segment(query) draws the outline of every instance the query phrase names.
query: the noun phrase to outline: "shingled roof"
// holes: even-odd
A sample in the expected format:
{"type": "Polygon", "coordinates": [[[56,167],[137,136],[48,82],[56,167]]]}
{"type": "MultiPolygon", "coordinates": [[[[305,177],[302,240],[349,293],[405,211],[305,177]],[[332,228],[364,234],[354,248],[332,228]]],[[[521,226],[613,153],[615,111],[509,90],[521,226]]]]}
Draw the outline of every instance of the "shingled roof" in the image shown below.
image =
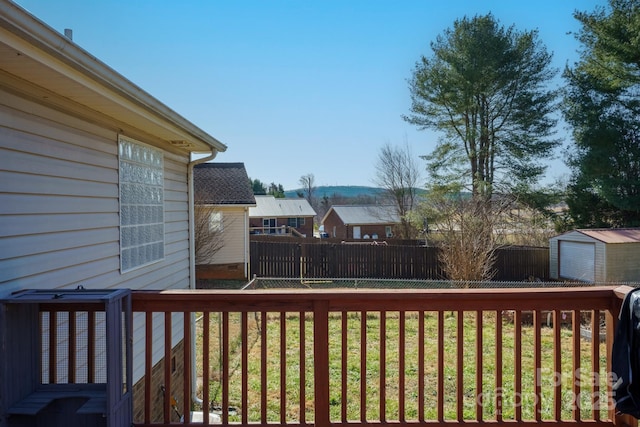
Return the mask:
{"type": "Polygon", "coordinates": [[[228,205],[248,205],[255,206],[256,202],[245,167],[243,163],[203,163],[195,166],[194,171],[194,184],[195,204],[228,205]]]}

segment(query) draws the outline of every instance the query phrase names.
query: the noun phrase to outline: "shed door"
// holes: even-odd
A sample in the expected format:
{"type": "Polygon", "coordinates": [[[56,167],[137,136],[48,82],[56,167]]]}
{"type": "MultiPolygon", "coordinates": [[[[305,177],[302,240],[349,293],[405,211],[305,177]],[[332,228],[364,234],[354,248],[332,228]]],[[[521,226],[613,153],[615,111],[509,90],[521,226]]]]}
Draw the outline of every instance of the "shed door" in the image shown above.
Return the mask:
{"type": "Polygon", "coordinates": [[[595,282],[595,243],[564,241],[560,240],[559,243],[559,277],[567,279],[572,279],[589,282],[595,282]]]}

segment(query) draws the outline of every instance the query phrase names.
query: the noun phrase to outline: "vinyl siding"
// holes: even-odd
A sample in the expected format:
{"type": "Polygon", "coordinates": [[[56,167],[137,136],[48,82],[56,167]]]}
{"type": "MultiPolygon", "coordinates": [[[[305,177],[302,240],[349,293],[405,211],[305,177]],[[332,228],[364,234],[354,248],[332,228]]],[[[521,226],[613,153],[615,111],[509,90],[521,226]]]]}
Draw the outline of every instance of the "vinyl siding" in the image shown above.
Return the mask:
{"type": "MultiPolygon", "coordinates": [[[[93,289],[127,288],[134,289],[185,289],[189,287],[188,176],[188,157],[164,152],[165,258],[158,262],[121,274],[119,262],[118,143],[117,128],[107,129],[19,97],[0,88],[0,298],[20,289],[74,288],[79,285],[93,289]]],[[[144,347],[144,328],[142,322],[134,322],[134,353],[140,355],[144,347]]],[[[134,382],[141,377],[143,359],[134,359],[134,382]]],[[[175,320],[173,344],[180,340],[182,331],[181,321],[175,320]]],[[[158,331],[154,333],[154,340],[162,341],[162,324],[157,324],[158,331]]],[[[163,357],[163,353],[154,347],[154,363],[163,357]]]]}
{"type": "Polygon", "coordinates": [[[197,207],[198,215],[207,215],[206,218],[214,212],[218,212],[222,214],[223,228],[221,233],[217,233],[215,237],[221,239],[220,248],[207,260],[203,260],[202,265],[214,265],[245,262],[245,253],[246,249],[245,244],[248,234],[246,227],[246,210],[242,207],[233,207],[217,206],[215,207],[207,206],[205,207],[197,207]]]}

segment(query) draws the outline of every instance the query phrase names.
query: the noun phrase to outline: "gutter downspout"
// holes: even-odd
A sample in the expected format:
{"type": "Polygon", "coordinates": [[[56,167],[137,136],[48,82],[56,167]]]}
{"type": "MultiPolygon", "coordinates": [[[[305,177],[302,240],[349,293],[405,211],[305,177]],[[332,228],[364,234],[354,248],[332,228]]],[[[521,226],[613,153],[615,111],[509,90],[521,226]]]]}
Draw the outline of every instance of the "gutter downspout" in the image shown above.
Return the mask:
{"type": "MultiPolygon", "coordinates": [[[[245,233],[244,244],[244,257],[245,263],[244,270],[244,274],[247,280],[250,280],[250,250],[249,233],[245,233]]],[[[245,226],[244,230],[249,230],[249,207],[245,207],[244,214],[244,218],[245,226]]]]}
{"type": "MultiPolygon", "coordinates": [[[[188,165],[188,200],[189,242],[189,289],[196,289],[195,247],[195,224],[194,172],[194,167],[199,164],[207,162],[214,159],[219,151],[214,149],[208,156],[195,160],[190,161],[188,165]]],[[[195,313],[191,313],[191,341],[192,345],[191,354],[191,395],[191,402],[202,405],[202,401],[197,395],[196,358],[196,326],[195,313]]]]}

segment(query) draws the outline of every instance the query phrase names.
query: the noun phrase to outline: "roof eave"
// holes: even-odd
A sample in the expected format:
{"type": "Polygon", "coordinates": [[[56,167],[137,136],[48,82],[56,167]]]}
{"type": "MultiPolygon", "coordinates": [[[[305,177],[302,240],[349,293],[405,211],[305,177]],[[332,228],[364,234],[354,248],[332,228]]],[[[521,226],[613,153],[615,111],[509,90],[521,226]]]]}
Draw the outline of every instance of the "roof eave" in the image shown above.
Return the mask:
{"type": "MultiPolygon", "coordinates": [[[[0,42],[21,54],[28,55],[30,65],[36,64],[45,73],[51,73],[58,79],[43,79],[35,84],[63,96],[59,86],[54,86],[54,80],[59,84],[64,81],[86,90],[81,102],[89,108],[135,127],[143,126],[146,131],[181,150],[194,153],[223,152],[228,147],[187,120],[67,38],[14,3],[6,1],[0,12],[0,42]]],[[[20,73],[11,73],[10,62],[0,64],[9,73],[20,77],[20,73]]]]}

